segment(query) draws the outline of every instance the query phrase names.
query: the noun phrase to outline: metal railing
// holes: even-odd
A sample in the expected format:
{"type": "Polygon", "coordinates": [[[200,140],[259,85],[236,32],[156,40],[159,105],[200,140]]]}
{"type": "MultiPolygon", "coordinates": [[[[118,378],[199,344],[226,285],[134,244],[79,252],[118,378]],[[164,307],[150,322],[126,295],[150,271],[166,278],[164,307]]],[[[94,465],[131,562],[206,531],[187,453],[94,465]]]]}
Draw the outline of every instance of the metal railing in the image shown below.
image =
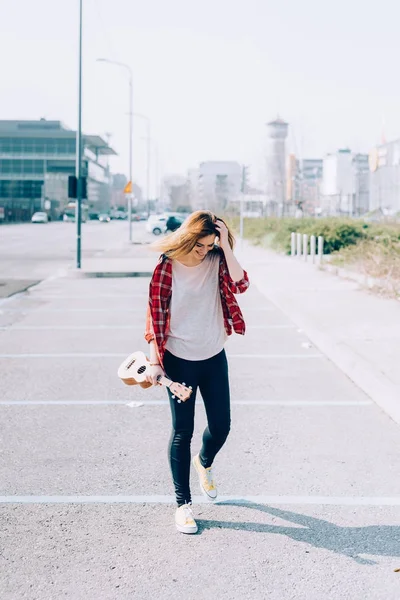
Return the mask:
{"type": "Polygon", "coordinates": [[[323,256],[324,240],[323,236],[319,236],[311,235],[292,232],[291,235],[291,256],[303,259],[305,262],[310,257],[312,263],[322,264],[323,260],[323,256]]]}

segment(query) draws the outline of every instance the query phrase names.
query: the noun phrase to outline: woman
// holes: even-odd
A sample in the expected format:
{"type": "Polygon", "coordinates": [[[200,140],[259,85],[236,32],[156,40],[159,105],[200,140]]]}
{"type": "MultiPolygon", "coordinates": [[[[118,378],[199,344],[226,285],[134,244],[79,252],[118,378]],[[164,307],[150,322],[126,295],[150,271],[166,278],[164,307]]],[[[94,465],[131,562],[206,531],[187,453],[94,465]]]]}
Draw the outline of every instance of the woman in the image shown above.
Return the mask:
{"type": "Polygon", "coordinates": [[[197,389],[201,392],[206,410],[208,425],[203,434],[203,442],[200,451],[193,459],[193,464],[198,474],[202,492],[210,500],[217,499],[217,488],[212,469],[214,458],[225,442],[230,429],[230,397],[227,360],[224,349],[225,340],[233,331],[243,335],[246,329],[243,317],[234,295],[246,291],[249,285],[248,277],[233,254],[233,236],[224,222],[208,211],[198,211],[191,214],[178,230],[154,246],[163,253],[153,273],[149,291],[149,303],[147,315],[146,338],[150,345],[151,370],[147,380],[156,385],[158,376],[165,374],[171,379],[192,387],[193,393],[188,401],[179,403],[168,390],[173,428],[169,446],[170,463],[178,507],[175,514],[176,529],[184,533],[197,533],[197,527],[191,508],[191,494],[189,485],[190,467],[190,448],[194,425],[195,401],[197,389]]]}

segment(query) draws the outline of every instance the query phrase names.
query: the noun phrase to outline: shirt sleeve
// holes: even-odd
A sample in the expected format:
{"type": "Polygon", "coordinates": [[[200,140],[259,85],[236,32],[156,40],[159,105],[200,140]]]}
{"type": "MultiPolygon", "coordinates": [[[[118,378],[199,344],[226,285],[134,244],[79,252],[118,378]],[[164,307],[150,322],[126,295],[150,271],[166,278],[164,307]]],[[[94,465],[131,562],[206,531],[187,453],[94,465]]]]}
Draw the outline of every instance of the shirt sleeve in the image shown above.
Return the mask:
{"type": "Polygon", "coordinates": [[[250,284],[247,272],[243,270],[244,274],[243,277],[240,281],[236,282],[234,282],[230,276],[228,270],[228,286],[231,292],[235,294],[239,294],[243,293],[248,289],[250,284]]]}
{"type": "Polygon", "coordinates": [[[230,275],[228,266],[224,255],[221,252],[220,256],[222,272],[222,280],[228,288],[233,294],[240,294],[245,292],[248,288],[250,284],[247,272],[243,269],[243,278],[239,281],[235,282],[230,275]]]}
{"type": "Polygon", "coordinates": [[[145,335],[144,334],[145,340],[149,343],[155,340],[155,336],[153,327],[151,314],[149,302],[147,306],[146,320],[145,335]]]}

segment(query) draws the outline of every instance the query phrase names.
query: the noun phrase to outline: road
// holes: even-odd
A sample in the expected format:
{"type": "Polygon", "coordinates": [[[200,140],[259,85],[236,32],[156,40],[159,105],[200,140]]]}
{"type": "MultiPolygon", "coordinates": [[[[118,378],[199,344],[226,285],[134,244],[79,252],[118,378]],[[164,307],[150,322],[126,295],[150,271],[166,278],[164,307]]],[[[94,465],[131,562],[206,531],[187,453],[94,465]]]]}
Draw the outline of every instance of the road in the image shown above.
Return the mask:
{"type": "MultiPolygon", "coordinates": [[[[45,224],[33,224],[29,223],[5,226],[0,226],[0,279],[5,280],[10,278],[21,279],[41,280],[75,264],[76,260],[76,227],[74,223],[52,222],[45,224]]],[[[101,223],[97,221],[89,221],[82,224],[82,260],[84,265],[85,259],[101,255],[108,250],[121,246],[121,241],[129,239],[128,225],[126,221],[112,221],[108,223],[101,223]]],[[[143,223],[133,223],[133,241],[148,241],[152,238],[145,233],[143,223]]]]}
{"type": "MultiPolygon", "coordinates": [[[[176,532],[173,521],[174,505],[166,451],[170,430],[169,409],[163,389],[147,391],[124,387],[115,375],[118,365],[127,354],[142,347],[148,278],[86,278],[70,276],[50,278],[28,291],[5,300],[0,306],[1,453],[0,458],[0,506],[2,523],[0,586],[1,600],[116,600],[177,600],[207,600],[211,597],[226,600],[398,600],[400,592],[400,528],[399,427],[311,343],[306,334],[257,288],[256,281],[240,300],[248,327],[245,338],[233,337],[227,345],[232,386],[232,431],[215,464],[221,502],[205,505],[193,474],[194,512],[199,524],[199,535],[185,536],[176,532]]],[[[30,234],[10,241],[16,270],[24,276],[24,255],[31,255],[37,273],[50,274],[52,264],[45,251],[54,244],[54,268],[64,268],[71,260],[68,252],[74,248],[70,224],[55,224],[41,230],[22,225],[30,234]]],[[[86,251],[104,255],[85,259],[87,263],[114,260],[117,271],[121,261],[134,261],[143,248],[125,243],[126,223],[104,225],[95,223],[86,228],[86,251]]],[[[206,418],[200,397],[192,452],[197,451],[206,418]]]]}

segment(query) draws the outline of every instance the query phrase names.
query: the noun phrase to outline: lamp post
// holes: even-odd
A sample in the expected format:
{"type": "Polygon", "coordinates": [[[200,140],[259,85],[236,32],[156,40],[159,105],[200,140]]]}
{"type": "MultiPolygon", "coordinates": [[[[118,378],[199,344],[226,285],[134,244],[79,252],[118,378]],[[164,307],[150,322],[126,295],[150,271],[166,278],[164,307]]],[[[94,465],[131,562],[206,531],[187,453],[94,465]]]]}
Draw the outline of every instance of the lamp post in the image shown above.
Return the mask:
{"type": "MultiPolygon", "coordinates": [[[[102,62],[114,65],[125,69],[129,75],[129,181],[133,187],[132,175],[133,149],[133,79],[132,70],[130,66],[124,63],[103,58],[98,58],[96,62],[102,62]]],[[[128,206],[129,235],[129,241],[132,242],[132,196],[133,192],[129,193],[128,206]]]]}
{"type": "Polygon", "coordinates": [[[76,266],[79,270],[81,267],[81,215],[82,193],[82,26],[83,0],[79,0],[79,46],[78,79],[78,124],[76,138],[76,166],[77,188],[76,217],[76,221],[77,227],[76,231],[77,237],[76,266]]]}

